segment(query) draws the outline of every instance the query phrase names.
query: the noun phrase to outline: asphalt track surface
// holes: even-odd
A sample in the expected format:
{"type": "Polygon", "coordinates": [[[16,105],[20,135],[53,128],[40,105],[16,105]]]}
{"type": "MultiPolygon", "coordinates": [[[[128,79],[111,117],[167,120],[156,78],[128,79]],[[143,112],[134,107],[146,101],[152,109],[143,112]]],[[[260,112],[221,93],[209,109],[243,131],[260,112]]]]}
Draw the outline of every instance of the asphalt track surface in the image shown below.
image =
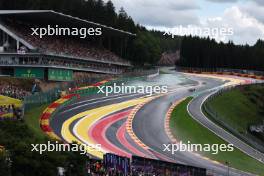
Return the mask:
{"type": "MultiPolygon", "coordinates": [[[[174,76],[184,78],[179,82],[175,81],[175,86],[171,80],[169,84],[170,89],[169,93],[153,99],[141,94],[133,94],[111,95],[108,98],[98,94],[80,99],[61,109],[51,120],[51,126],[55,133],[66,142],[70,142],[75,141],[89,145],[93,145],[98,144],[102,145],[101,151],[95,152],[90,152],[91,155],[101,158],[103,153],[110,152],[123,156],[130,157],[134,155],[180,163],[205,168],[212,170],[219,175],[227,175],[227,167],[214,162],[189,152],[177,152],[173,154],[168,151],[164,151],[164,144],[172,143],[164,130],[165,116],[172,103],[194,94],[188,88],[195,88],[199,94],[188,106],[190,113],[194,119],[198,121],[206,127],[214,132],[228,142],[232,143],[246,153],[256,158],[259,157],[258,153],[238,139],[215,125],[203,115],[200,110],[200,106],[204,99],[211,93],[212,89],[227,83],[219,79],[192,76],[179,73],[172,73],[174,76]],[[132,128],[134,133],[137,137],[147,147],[143,147],[136,140],[131,137],[126,129],[126,121],[128,116],[136,106],[142,103],[147,103],[138,110],[133,119],[132,128]]],[[[236,176],[241,175],[252,175],[230,168],[230,175],[236,176]]],[[[162,79],[157,79],[156,82],[163,82],[162,79]]]]}

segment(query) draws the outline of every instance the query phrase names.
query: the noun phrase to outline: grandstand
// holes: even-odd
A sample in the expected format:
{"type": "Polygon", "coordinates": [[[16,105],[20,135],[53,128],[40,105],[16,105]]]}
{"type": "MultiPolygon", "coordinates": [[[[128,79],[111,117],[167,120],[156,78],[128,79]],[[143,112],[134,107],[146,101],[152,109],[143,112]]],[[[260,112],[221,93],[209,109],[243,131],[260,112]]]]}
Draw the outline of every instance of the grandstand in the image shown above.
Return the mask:
{"type": "Polygon", "coordinates": [[[0,12],[0,75],[10,75],[15,77],[30,78],[36,78],[45,80],[60,81],[69,81],[73,80],[75,74],[86,73],[93,73],[113,75],[121,74],[132,66],[131,63],[121,58],[126,54],[126,44],[128,39],[135,36],[134,34],[107,26],[49,10],[4,10],[0,12]],[[47,35],[42,38],[32,35],[32,28],[40,28],[48,25],[53,26],[60,26],[66,28],[101,28],[103,34],[99,36],[89,36],[85,38],[81,38],[77,36],[51,36],[47,35]]]}

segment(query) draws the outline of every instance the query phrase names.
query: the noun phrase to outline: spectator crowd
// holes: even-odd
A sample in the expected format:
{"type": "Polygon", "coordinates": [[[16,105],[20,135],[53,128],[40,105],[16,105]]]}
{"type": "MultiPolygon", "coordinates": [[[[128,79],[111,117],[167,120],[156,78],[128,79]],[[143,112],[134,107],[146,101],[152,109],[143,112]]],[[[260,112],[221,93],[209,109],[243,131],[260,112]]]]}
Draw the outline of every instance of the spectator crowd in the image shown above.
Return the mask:
{"type": "Polygon", "coordinates": [[[21,119],[22,115],[22,109],[14,106],[15,105],[1,105],[0,108],[0,120],[4,118],[6,118],[2,115],[11,114],[11,118],[12,117],[15,119],[21,119]]]}
{"type": "Polygon", "coordinates": [[[18,23],[13,21],[8,21],[6,22],[9,28],[10,29],[19,36],[24,39],[35,47],[39,49],[41,51],[45,53],[49,53],[53,54],[62,55],[74,56],[76,57],[92,59],[104,61],[116,62],[125,64],[129,64],[129,62],[116,55],[116,54],[102,47],[98,47],[94,45],[92,45],[90,41],[77,39],[76,38],[64,37],[45,36],[42,38],[37,37],[39,36],[35,36],[31,35],[32,31],[30,29],[35,26],[33,26],[29,24],[22,23],[18,23]]]}
{"type": "Polygon", "coordinates": [[[30,95],[30,92],[24,90],[15,86],[10,84],[11,85],[0,85],[0,95],[2,95],[17,99],[22,100],[25,98],[23,97],[30,95]]]}
{"type": "Polygon", "coordinates": [[[132,162],[130,162],[131,159],[108,153],[104,155],[103,161],[97,160],[90,160],[86,167],[89,176],[126,176],[130,175],[131,176],[164,176],[206,176],[206,169],[199,168],[190,166],[182,165],[174,163],[158,160],[149,159],[141,157],[135,156],[132,157],[132,162]]]}
{"type": "MultiPolygon", "coordinates": [[[[6,84],[8,85],[0,85],[0,95],[2,95],[13,98],[21,100],[23,100],[25,96],[30,95],[30,92],[27,91],[22,89],[17,86],[10,84],[6,84]]],[[[16,107],[14,104],[10,104],[10,102],[6,103],[1,102],[0,109],[0,120],[3,119],[5,119],[7,117],[11,117],[14,119],[20,119],[22,116],[22,110],[20,107],[16,107]]]]}

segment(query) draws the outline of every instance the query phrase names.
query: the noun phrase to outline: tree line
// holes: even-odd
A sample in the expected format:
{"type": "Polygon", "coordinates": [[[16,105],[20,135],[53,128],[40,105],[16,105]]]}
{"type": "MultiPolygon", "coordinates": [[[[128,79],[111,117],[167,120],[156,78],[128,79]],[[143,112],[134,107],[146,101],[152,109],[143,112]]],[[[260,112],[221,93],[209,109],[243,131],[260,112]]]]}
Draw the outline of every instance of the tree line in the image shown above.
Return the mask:
{"type": "MultiPolygon", "coordinates": [[[[38,137],[34,132],[24,121],[14,121],[8,120],[6,121],[1,121],[0,126],[0,144],[4,146],[6,150],[2,151],[0,149],[0,175],[5,176],[44,176],[48,176],[57,175],[57,167],[63,167],[74,176],[84,175],[86,170],[85,166],[87,161],[89,160],[86,155],[82,155],[78,152],[55,152],[57,151],[50,152],[46,152],[41,155],[39,152],[33,151],[31,144],[47,144],[48,138],[46,137],[38,137]]],[[[50,141],[54,144],[57,143],[54,141],[50,141]]]]}
{"type": "Polygon", "coordinates": [[[240,69],[255,70],[264,71],[264,41],[258,40],[253,46],[245,45],[236,45],[232,42],[224,43],[223,42],[217,43],[214,39],[194,37],[190,36],[186,36],[182,38],[181,49],[181,58],[177,64],[177,65],[182,66],[192,67],[209,68],[229,68],[240,69]]]}
{"type": "MultiPolygon", "coordinates": [[[[99,23],[123,30],[128,31],[137,35],[136,37],[130,37],[127,42],[126,47],[126,53],[120,52],[120,44],[122,39],[115,39],[111,46],[110,50],[114,52],[118,55],[131,61],[137,64],[141,65],[146,63],[151,64],[155,64],[160,59],[161,55],[164,51],[170,50],[174,51],[179,49],[180,43],[180,38],[173,39],[168,37],[164,37],[161,32],[155,31],[149,31],[144,27],[140,25],[135,23],[133,19],[129,16],[123,8],[120,8],[117,12],[114,5],[111,0],[105,2],[102,0],[33,0],[10,0],[6,1],[0,1],[0,9],[5,10],[45,10],[49,9],[53,10],[84,19],[99,23]]],[[[107,48],[107,42],[102,42],[105,48],[107,48]]]]}

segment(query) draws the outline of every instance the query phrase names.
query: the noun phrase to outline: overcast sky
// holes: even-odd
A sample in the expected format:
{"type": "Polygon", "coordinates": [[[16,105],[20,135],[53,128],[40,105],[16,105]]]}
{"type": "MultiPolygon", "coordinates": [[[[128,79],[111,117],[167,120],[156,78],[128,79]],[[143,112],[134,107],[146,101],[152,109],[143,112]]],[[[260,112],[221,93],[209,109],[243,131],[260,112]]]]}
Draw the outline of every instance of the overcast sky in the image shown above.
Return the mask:
{"type": "Polygon", "coordinates": [[[216,38],[219,42],[221,40],[225,42],[232,39],[237,44],[247,44],[253,45],[258,38],[264,39],[264,0],[112,0],[118,11],[118,9],[123,6],[127,13],[137,22],[149,28],[152,28],[164,30],[170,30],[175,29],[175,27],[191,25],[200,28],[232,28],[234,34],[232,35],[216,38]]]}

